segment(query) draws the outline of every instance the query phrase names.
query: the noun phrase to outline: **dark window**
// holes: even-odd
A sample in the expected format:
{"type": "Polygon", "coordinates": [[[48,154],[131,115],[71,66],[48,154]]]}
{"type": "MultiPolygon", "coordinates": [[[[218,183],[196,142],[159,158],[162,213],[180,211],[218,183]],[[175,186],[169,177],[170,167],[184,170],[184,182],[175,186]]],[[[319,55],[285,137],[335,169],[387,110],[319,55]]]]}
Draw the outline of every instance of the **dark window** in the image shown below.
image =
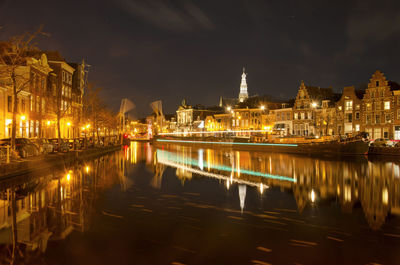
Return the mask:
{"type": "Polygon", "coordinates": [[[7,100],[8,99],[8,101],[7,101],[8,103],[8,112],[12,112],[12,96],[8,96],[7,100]]]}
{"type": "Polygon", "coordinates": [[[389,138],[388,132],[386,130],[384,133],[384,138],[389,138]]]}
{"type": "Polygon", "coordinates": [[[359,120],[360,118],[360,113],[358,112],[356,112],[355,115],[356,120],[359,120]]]}
{"type": "Polygon", "coordinates": [[[379,85],[379,81],[376,81],[376,85],[378,88],[379,85]]]}

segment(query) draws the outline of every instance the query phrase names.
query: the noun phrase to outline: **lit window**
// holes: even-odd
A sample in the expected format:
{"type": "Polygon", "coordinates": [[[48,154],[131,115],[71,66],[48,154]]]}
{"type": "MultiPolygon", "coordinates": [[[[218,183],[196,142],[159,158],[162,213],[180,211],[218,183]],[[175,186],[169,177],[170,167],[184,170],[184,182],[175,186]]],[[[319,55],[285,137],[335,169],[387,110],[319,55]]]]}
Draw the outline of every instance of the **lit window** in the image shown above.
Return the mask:
{"type": "Polygon", "coordinates": [[[360,131],[360,126],[361,125],[357,124],[355,125],[355,129],[357,132],[360,131]]]}
{"type": "Polygon", "coordinates": [[[294,113],[294,119],[298,119],[298,113],[294,113]]]}
{"type": "Polygon", "coordinates": [[[338,109],[340,112],[342,110],[342,106],[339,106],[338,109]]]}
{"type": "Polygon", "coordinates": [[[386,110],[390,110],[390,101],[385,101],[384,104],[384,109],[386,110]]]}
{"type": "Polygon", "coordinates": [[[349,111],[353,109],[353,101],[351,100],[349,100],[345,102],[345,105],[346,111],[349,111]]]}
{"type": "Polygon", "coordinates": [[[301,113],[301,119],[305,119],[305,113],[301,113]]]}

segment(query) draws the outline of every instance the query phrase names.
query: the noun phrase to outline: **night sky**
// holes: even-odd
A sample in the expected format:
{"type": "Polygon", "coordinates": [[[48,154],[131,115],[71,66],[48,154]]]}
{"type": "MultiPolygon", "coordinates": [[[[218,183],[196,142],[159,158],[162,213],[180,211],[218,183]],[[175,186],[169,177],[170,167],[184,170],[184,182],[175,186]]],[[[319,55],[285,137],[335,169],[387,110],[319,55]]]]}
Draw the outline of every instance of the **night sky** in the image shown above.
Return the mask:
{"type": "Polygon", "coordinates": [[[58,50],[70,61],[79,61],[83,58],[91,65],[89,79],[105,89],[103,93],[111,107],[117,109],[123,96],[131,99],[136,105],[135,115],[141,118],[151,112],[149,102],[159,99],[163,100],[164,112],[174,112],[183,98],[190,104],[218,105],[219,96],[238,97],[242,67],[245,66],[248,72],[248,86],[250,95],[270,95],[280,98],[295,97],[301,79],[308,85],[332,87],[339,92],[343,86],[366,83],[376,69],[383,71],[389,80],[400,82],[400,1],[329,1],[201,0],[152,0],[68,1],[42,0],[38,1],[0,0],[0,39],[4,40],[10,36],[34,30],[41,24],[45,24],[44,31],[50,33],[51,37],[40,37],[39,47],[43,49],[58,50]]]}

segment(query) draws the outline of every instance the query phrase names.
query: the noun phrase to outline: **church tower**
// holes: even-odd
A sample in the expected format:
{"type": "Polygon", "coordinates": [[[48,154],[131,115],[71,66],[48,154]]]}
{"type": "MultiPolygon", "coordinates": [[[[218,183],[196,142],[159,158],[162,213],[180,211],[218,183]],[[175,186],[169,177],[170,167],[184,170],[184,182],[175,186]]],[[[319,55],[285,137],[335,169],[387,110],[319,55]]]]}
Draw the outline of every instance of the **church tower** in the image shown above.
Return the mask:
{"type": "Polygon", "coordinates": [[[240,88],[239,99],[240,102],[242,102],[246,99],[248,98],[248,94],[247,87],[246,76],[245,69],[243,66],[243,71],[242,76],[240,88]]]}

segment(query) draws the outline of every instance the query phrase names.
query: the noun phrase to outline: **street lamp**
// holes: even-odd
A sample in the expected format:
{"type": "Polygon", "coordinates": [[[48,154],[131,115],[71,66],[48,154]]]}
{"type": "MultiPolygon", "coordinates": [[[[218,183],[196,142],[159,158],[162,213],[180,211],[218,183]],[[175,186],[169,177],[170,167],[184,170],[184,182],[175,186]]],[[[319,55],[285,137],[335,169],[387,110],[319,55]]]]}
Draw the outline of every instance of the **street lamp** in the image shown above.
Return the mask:
{"type": "Polygon", "coordinates": [[[25,121],[26,120],[26,116],[22,115],[21,118],[22,121],[25,121]]]}
{"type": "Polygon", "coordinates": [[[315,102],[313,102],[312,105],[313,108],[316,108],[317,107],[317,103],[315,102]]]}
{"type": "Polygon", "coordinates": [[[259,108],[261,108],[261,110],[265,110],[265,106],[263,105],[259,108]]]}
{"type": "Polygon", "coordinates": [[[230,110],[231,112],[231,107],[229,105],[227,108],[228,113],[230,110]]]}

